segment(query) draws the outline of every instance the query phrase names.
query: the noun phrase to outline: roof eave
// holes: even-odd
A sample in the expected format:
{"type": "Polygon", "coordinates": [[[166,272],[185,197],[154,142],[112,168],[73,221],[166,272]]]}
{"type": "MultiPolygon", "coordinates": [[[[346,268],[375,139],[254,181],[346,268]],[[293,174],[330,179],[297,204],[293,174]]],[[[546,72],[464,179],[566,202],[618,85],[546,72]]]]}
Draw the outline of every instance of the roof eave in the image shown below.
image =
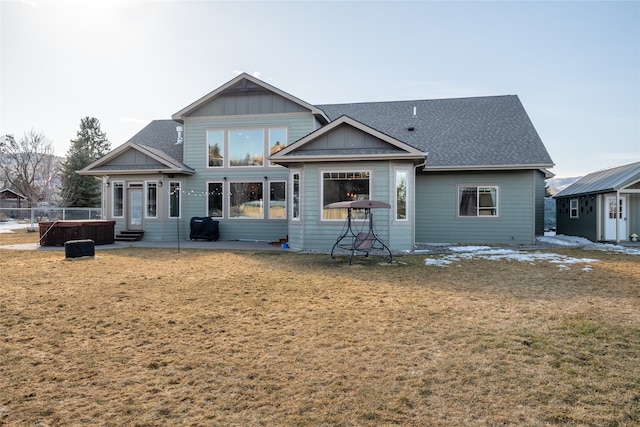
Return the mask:
{"type": "Polygon", "coordinates": [[[345,155],[335,156],[337,155],[305,156],[301,155],[275,158],[268,158],[273,163],[294,163],[317,162],[343,162],[366,161],[395,160],[410,160],[420,162],[424,161],[427,157],[427,153],[421,153],[418,155],[412,153],[394,154],[393,155],[385,154],[357,155],[345,155]]]}
{"type": "Polygon", "coordinates": [[[86,171],[84,170],[78,171],[78,175],[91,176],[100,176],[123,175],[146,175],[169,174],[173,174],[194,175],[195,171],[190,169],[176,168],[158,168],[154,169],[134,169],[128,170],[124,169],[116,170],[102,170],[86,171]]]}
{"type": "Polygon", "coordinates": [[[433,171],[439,172],[442,171],[479,171],[502,170],[533,170],[538,169],[547,175],[547,173],[552,173],[546,169],[548,168],[552,168],[554,164],[539,164],[523,165],[479,165],[435,166],[425,166],[422,170],[426,172],[433,171]]]}

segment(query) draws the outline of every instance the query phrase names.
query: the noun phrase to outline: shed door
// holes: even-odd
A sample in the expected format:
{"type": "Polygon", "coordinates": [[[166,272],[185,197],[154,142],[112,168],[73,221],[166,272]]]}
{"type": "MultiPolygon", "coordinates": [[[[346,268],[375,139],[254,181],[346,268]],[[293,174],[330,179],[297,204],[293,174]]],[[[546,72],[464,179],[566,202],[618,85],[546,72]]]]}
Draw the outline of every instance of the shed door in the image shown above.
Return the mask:
{"type": "Polygon", "coordinates": [[[616,196],[607,196],[605,200],[605,240],[616,240],[616,217],[619,222],[619,236],[620,240],[627,240],[627,229],[626,206],[626,196],[621,196],[618,200],[616,196]]]}

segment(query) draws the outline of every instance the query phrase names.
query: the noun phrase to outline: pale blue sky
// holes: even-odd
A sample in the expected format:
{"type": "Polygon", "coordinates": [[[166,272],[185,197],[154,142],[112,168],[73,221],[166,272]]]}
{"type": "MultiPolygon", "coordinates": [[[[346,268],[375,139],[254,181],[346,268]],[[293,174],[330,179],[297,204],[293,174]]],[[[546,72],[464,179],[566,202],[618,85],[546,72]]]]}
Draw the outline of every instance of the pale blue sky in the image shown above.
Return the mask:
{"type": "Polygon", "coordinates": [[[422,99],[518,94],[557,166],[552,171],[559,177],[578,176],[607,167],[640,161],[640,1],[510,1],[319,2],[113,1],[0,1],[1,51],[0,133],[20,135],[33,128],[54,141],[57,153],[64,156],[83,116],[97,116],[114,148],[125,142],[152,119],[165,119],[234,77],[239,70],[246,71],[311,104],[422,99]]]}

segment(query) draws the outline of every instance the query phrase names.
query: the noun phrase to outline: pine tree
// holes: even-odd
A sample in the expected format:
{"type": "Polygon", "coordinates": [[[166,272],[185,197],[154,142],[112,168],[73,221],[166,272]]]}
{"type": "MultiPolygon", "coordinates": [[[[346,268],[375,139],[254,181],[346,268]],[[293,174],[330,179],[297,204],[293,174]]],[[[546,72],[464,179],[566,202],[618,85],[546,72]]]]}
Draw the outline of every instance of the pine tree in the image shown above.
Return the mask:
{"type": "Polygon", "coordinates": [[[78,175],[77,171],[87,166],[106,154],[111,148],[105,132],[101,131],[99,119],[85,116],[80,123],[80,129],[75,140],[71,140],[71,145],[68,150],[62,173],[62,186],[67,205],[78,207],[96,207],[100,205],[100,183],[95,177],[78,175]]]}

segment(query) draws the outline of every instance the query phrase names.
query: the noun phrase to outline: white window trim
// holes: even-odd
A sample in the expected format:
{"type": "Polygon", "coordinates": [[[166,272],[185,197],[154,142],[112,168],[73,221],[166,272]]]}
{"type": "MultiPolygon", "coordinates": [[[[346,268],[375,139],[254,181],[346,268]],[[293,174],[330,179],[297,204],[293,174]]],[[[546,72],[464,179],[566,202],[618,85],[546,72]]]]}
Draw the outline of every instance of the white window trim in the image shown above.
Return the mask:
{"type": "Polygon", "coordinates": [[[266,129],[267,137],[265,138],[267,143],[266,151],[267,155],[265,157],[267,163],[269,167],[276,167],[283,168],[283,166],[273,163],[267,159],[271,154],[270,149],[271,151],[271,135],[270,130],[284,129],[286,134],[286,135],[285,148],[290,144],[288,143],[289,137],[289,126],[269,126],[264,129],[266,129]]]}
{"type": "Polygon", "coordinates": [[[114,181],[111,183],[112,191],[112,207],[111,212],[113,218],[124,218],[126,210],[125,191],[125,185],[124,181],[114,181]],[[115,215],[115,204],[116,198],[115,194],[116,188],[116,184],[121,184],[122,194],[122,215],[115,215]]]}
{"type": "Polygon", "coordinates": [[[456,218],[464,220],[494,220],[500,217],[501,206],[500,195],[500,185],[494,184],[483,184],[468,183],[464,184],[460,184],[456,185],[456,218]],[[479,188],[496,188],[496,205],[495,207],[496,211],[496,215],[478,215],[478,208],[476,205],[476,215],[460,215],[460,187],[475,187],[477,192],[479,188]]]}
{"type": "Polygon", "coordinates": [[[245,179],[233,179],[228,181],[228,186],[226,194],[228,195],[227,199],[225,204],[226,212],[225,218],[234,221],[248,221],[265,220],[267,215],[265,205],[265,192],[268,186],[268,181],[262,179],[256,178],[252,180],[250,177],[245,179]],[[239,183],[243,184],[256,183],[262,183],[262,217],[242,217],[232,216],[231,213],[232,209],[231,204],[232,203],[231,188],[232,184],[237,184],[239,183]]]}
{"type": "Polygon", "coordinates": [[[578,198],[574,198],[569,200],[569,206],[570,204],[569,211],[569,218],[572,219],[579,219],[579,200],[578,198]],[[574,209],[573,207],[575,201],[575,215],[573,215],[573,211],[574,209]]]}
{"type": "Polygon", "coordinates": [[[410,197],[411,180],[412,169],[408,168],[399,167],[397,168],[393,168],[392,174],[393,190],[392,188],[393,193],[392,197],[393,203],[393,222],[406,223],[409,221],[410,208],[409,210],[410,197]],[[398,218],[397,207],[398,207],[397,194],[397,172],[406,172],[406,207],[406,211],[405,218],[398,218]]]}
{"type": "Polygon", "coordinates": [[[286,179],[278,179],[276,180],[270,180],[266,181],[267,188],[265,190],[268,197],[267,201],[268,203],[266,211],[266,215],[267,219],[273,220],[275,221],[280,220],[280,221],[288,219],[288,199],[287,201],[288,193],[288,183],[286,179]],[[285,189],[284,193],[285,197],[284,204],[284,217],[277,217],[273,218],[270,216],[271,204],[271,193],[270,191],[272,183],[282,183],[285,185],[285,189]]]}
{"type": "Polygon", "coordinates": [[[168,208],[167,213],[167,217],[170,219],[182,219],[183,198],[184,190],[183,192],[184,184],[182,181],[176,180],[169,180],[167,184],[168,185],[167,190],[168,190],[167,207],[168,208]],[[171,215],[171,184],[178,183],[178,188],[180,192],[178,202],[179,200],[179,211],[177,217],[171,215]]]}
{"type": "Polygon", "coordinates": [[[210,217],[213,218],[220,219],[224,219],[226,215],[226,207],[225,186],[225,182],[222,180],[209,180],[205,182],[205,192],[206,196],[205,209],[205,216],[209,217],[210,206],[209,205],[209,184],[221,184],[222,192],[222,216],[218,217],[210,217]]]}
{"type": "Polygon", "coordinates": [[[160,186],[157,180],[149,180],[144,182],[144,217],[147,219],[157,219],[158,217],[159,198],[159,194],[160,186]],[[155,216],[148,216],[148,209],[149,203],[148,196],[149,184],[153,184],[156,183],[156,212],[155,216]]]}
{"type": "Polygon", "coordinates": [[[292,169],[291,172],[290,193],[288,201],[287,201],[290,206],[289,218],[293,221],[299,222],[302,218],[302,210],[303,212],[302,204],[303,182],[303,177],[301,169],[292,169]],[[293,213],[294,205],[294,175],[298,174],[298,188],[299,192],[298,205],[298,217],[294,216],[294,211],[293,213]]]}
{"type": "Polygon", "coordinates": [[[324,173],[342,173],[346,172],[369,173],[369,200],[374,193],[374,174],[372,169],[346,168],[341,168],[339,169],[325,169],[319,170],[320,193],[319,214],[319,218],[320,222],[333,223],[340,222],[344,222],[346,218],[334,219],[323,219],[324,199],[324,173]]]}
{"type": "Polygon", "coordinates": [[[209,170],[240,170],[244,169],[249,170],[255,170],[261,168],[283,168],[283,166],[273,163],[268,160],[270,153],[271,144],[270,137],[270,131],[281,129],[286,131],[286,143],[285,147],[289,145],[290,126],[286,125],[277,125],[254,126],[213,127],[205,129],[205,168],[209,170]],[[258,166],[231,166],[230,143],[230,132],[239,131],[252,131],[254,130],[261,130],[263,133],[263,164],[258,166]],[[221,166],[209,166],[209,143],[208,132],[222,132],[223,156],[223,161],[221,166]]]}
{"type": "Polygon", "coordinates": [[[227,137],[228,133],[226,128],[206,128],[205,131],[205,157],[204,155],[205,163],[205,168],[212,170],[218,170],[226,168],[227,158],[227,137]],[[221,166],[209,166],[209,141],[208,136],[209,132],[222,132],[223,136],[222,146],[223,152],[223,161],[221,166]]]}

